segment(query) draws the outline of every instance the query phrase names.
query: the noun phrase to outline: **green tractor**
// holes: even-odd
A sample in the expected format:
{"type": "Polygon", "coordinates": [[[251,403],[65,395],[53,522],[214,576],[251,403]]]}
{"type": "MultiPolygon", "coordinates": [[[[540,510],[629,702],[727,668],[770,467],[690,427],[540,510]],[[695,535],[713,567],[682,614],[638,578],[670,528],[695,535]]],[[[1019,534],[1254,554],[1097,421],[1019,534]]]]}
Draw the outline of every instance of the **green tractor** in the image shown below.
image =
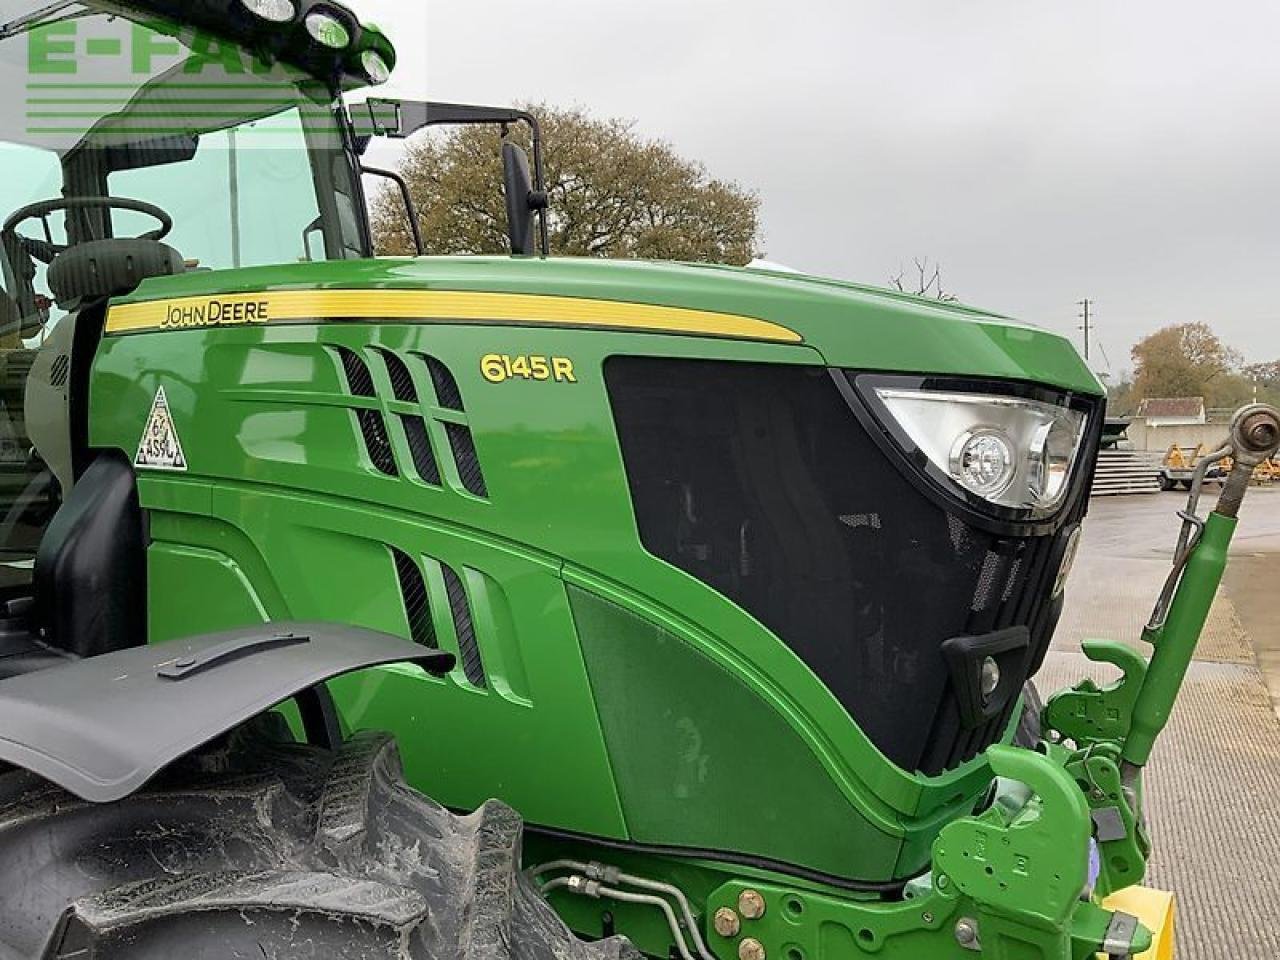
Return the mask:
{"type": "Polygon", "coordinates": [[[1039,703],[1032,687],[1063,607],[1104,421],[1104,391],[1066,340],[981,311],[825,279],[727,267],[551,258],[537,121],[515,110],[384,100],[344,103],[344,95],[387,80],[397,55],[384,34],[328,0],[90,0],[40,4],[0,25],[11,94],[0,151],[3,558],[0,577],[0,958],[299,957],[673,957],[685,960],[1073,960],[1173,956],[1169,897],[1140,887],[1149,855],[1141,774],[1172,707],[1222,573],[1247,475],[1280,444],[1277,412],[1249,406],[1201,472],[1230,454],[1234,465],[1212,513],[1189,504],[1173,569],[1148,628],[1151,659],[1120,643],[1090,642],[1088,655],[1123,671],[1109,687],[1085,682],[1039,703]],[[375,259],[363,182],[368,145],[440,122],[498,124],[513,256],[375,259]],[[532,126],[533,163],[507,132],[532,126]]]}

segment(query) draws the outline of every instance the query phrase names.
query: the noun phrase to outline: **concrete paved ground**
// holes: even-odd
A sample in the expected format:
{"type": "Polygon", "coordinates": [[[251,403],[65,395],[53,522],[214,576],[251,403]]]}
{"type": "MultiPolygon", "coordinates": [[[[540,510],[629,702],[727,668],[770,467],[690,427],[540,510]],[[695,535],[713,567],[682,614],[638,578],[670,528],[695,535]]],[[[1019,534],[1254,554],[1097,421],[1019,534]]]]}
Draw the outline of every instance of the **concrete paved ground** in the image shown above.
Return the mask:
{"type": "MultiPolygon", "coordinates": [[[[1274,705],[1280,702],[1280,489],[1251,490],[1232,550],[1232,566],[1217,598],[1181,698],[1147,771],[1148,811],[1155,850],[1147,882],[1177,892],[1178,960],[1272,960],[1280,957],[1280,722],[1274,705]]],[[[1078,650],[1081,639],[1096,637],[1136,642],[1169,567],[1185,493],[1094,499],[1076,566],[1068,582],[1067,607],[1038,684],[1049,693],[1086,675],[1109,680],[1116,671],[1089,663],[1078,650]]],[[[1207,486],[1205,510],[1212,506],[1217,490],[1207,486]]]]}

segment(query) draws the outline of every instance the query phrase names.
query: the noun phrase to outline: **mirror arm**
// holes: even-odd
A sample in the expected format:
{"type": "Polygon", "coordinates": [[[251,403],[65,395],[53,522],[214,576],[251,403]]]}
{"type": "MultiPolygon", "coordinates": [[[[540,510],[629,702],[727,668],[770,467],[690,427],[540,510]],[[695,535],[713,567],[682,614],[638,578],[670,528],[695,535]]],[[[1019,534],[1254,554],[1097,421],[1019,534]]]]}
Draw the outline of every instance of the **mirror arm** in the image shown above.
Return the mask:
{"type": "Polygon", "coordinates": [[[425,248],[422,236],[418,211],[409,186],[404,177],[397,172],[390,170],[362,164],[361,169],[362,173],[379,177],[392,181],[399,189],[410,224],[410,229],[418,257],[425,255],[425,248]]]}
{"type": "Polygon", "coordinates": [[[424,101],[403,101],[371,98],[362,104],[353,106],[353,123],[357,137],[384,136],[396,139],[405,139],[427,127],[441,125],[473,125],[478,124],[503,125],[520,122],[527,124],[531,132],[534,188],[541,201],[537,207],[541,252],[544,257],[549,256],[549,239],[541,128],[536,118],[530,112],[508,108],[424,101]]]}
{"type": "Polygon", "coordinates": [[[537,119],[529,113],[523,113],[522,118],[530,127],[534,169],[534,188],[538,195],[537,213],[539,221],[539,227],[541,255],[545,258],[549,256],[548,202],[549,198],[545,187],[541,131],[537,119]]]}
{"type": "Polygon", "coordinates": [[[311,257],[308,239],[311,234],[317,232],[323,232],[323,216],[319,215],[302,229],[302,248],[307,262],[314,262],[311,257]]]}

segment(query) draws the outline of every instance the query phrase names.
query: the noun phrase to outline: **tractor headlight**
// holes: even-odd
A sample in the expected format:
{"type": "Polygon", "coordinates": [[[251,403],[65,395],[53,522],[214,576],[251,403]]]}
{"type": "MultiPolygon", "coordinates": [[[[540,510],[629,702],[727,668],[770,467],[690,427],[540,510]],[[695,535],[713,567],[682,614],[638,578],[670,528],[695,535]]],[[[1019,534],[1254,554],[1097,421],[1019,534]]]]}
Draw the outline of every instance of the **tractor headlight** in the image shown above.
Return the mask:
{"type": "Polygon", "coordinates": [[[240,4],[249,12],[261,19],[276,24],[290,23],[298,13],[293,0],[239,0],[240,4]]]}
{"type": "Polygon", "coordinates": [[[366,75],[373,84],[378,85],[385,83],[390,77],[391,69],[386,60],[379,52],[372,50],[366,50],[361,55],[361,65],[366,75]]]}
{"type": "Polygon", "coordinates": [[[927,472],[967,500],[972,497],[1026,519],[1041,519],[1055,512],[1066,496],[1088,422],[1087,413],[1066,401],[1054,402],[1029,396],[949,389],[946,381],[919,379],[907,386],[898,378],[859,377],[860,392],[883,410],[881,417],[910,459],[926,467],[927,472]]]}
{"type": "Polygon", "coordinates": [[[315,41],[330,49],[339,50],[347,48],[352,42],[352,32],[338,15],[322,9],[309,12],[304,21],[307,32],[315,41]]]}

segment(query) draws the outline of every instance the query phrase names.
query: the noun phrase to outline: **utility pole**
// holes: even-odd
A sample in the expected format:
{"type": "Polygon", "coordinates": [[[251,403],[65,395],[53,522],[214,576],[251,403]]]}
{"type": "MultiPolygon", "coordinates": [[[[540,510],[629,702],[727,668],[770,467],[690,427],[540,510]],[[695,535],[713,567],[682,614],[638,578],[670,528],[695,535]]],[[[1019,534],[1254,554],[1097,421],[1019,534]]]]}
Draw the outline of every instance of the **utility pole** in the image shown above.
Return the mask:
{"type": "Polygon", "coordinates": [[[1083,332],[1083,352],[1084,358],[1088,361],[1090,357],[1090,335],[1091,331],[1090,316],[1090,309],[1093,302],[1090,298],[1086,298],[1077,303],[1084,309],[1080,316],[1083,318],[1083,324],[1080,328],[1083,332]]]}

